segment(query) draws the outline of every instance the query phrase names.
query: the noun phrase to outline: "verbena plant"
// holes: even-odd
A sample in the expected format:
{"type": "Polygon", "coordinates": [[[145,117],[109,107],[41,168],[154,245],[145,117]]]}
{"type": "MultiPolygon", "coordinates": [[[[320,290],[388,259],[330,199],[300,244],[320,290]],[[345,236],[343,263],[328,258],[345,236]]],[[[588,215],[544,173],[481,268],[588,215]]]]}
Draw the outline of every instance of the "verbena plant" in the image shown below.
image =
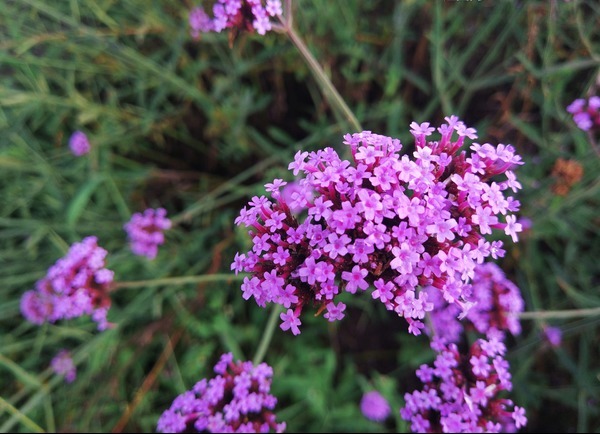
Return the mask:
{"type": "MultiPolygon", "coordinates": [[[[247,405],[273,430],[316,431],[405,432],[418,429],[440,404],[427,401],[419,391],[436,390],[447,380],[466,381],[461,375],[441,376],[448,364],[470,372],[468,410],[504,403],[509,419],[478,418],[502,424],[531,431],[599,431],[598,266],[599,149],[594,110],[600,54],[597,29],[600,7],[594,2],[391,1],[381,2],[299,0],[258,20],[249,3],[215,28],[212,2],[202,2],[206,16],[194,15],[201,4],[126,0],[120,2],[5,0],[0,9],[0,124],[2,128],[0,226],[0,328],[0,431],[147,431],[180,429],[182,413],[199,429],[207,427],[196,406],[209,415],[224,409],[207,398],[223,389],[231,398],[229,422],[247,405]],[[406,155],[406,174],[434,156],[432,173],[449,187],[430,208],[443,207],[473,162],[441,167],[457,137],[472,159],[471,142],[508,145],[525,163],[495,184],[520,204],[501,205],[487,214],[468,200],[461,209],[487,242],[494,268],[471,276],[472,266],[463,266],[456,295],[432,278],[442,276],[410,262],[422,253],[451,256],[450,243],[478,244],[456,214],[425,225],[422,244],[405,233],[413,224],[412,212],[429,204],[418,200],[398,215],[399,203],[384,200],[385,194],[414,201],[426,192],[416,183],[429,172],[401,175],[388,187],[379,167],[397,167],[406,155]],[[238,376],[262,384],[260,403],[232,385],[238,376]],[[458,347],[430,340],[437,323],[436,335],[469,329],[458,347]],[[452,122],[451,114],[465,122],[448,141],[429,128],[452,122]],[[483,308],[493,292],[507,294],[496,318],[483,308]],[[479,341],[486,325],[503,319],[504,343],[494,333],[479,341]],[[281,197],[297,178],[289,170],[307,173],[295,196],[281,197]],[[353,196],[356,168],[374,176],[353,196]],[[289,227],[306,228],[294,249],[287,238],[289,227]],[[253,237],[267,234],[266,248],[257,251],[253,237]],[[343,201],[353,209],[354,226],[345,219],[343,201]],[[361,251],[382,261],[372,266],[361,259],[361,251]],[[267,194],[271,205],[250,203],[267,194]],[[221,378],[208,387],[201,379],[221,378]],[[504,254],[491,254],[499,242],[504,254]]],[[[448,417],[445,428],[458,431],[458,417],[448,417]]],[[[464,417],[465,406],[450,413],[464,417]]]]}

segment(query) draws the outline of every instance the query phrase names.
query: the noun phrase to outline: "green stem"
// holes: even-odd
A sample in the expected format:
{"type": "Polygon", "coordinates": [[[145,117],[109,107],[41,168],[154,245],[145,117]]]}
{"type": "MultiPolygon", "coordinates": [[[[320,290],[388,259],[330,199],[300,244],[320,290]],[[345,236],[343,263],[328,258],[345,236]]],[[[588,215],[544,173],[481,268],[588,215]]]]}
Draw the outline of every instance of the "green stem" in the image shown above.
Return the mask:
{"type": "Polygon", "coordinates": [[[281,310],[279,305],[274,305],[265,328],[260,342],[253,360],[254,365],[261,363],[265,355],[275,330],[279,316],[281,310]]]}
{"type": "Polygon", "coordinates": [[[193,217],[206,209],[206,204],[221,194],[236,187],[247,179],[265,169],[278,160],[282,159],[281,155],[274,155],[266,159],[243,171],[231,179],[225,182],[210,192],[205,195],[187,209],[180,214],[171,219],[172,224],[176,225],[184,221],[188,221],[193,217]]]}
{"type": "MultiPolygon", "coordinates": [[[[310,51],[302,39],[295,31],[291,24],[291,19],[280,17],[282,24],[282,29],[288,36],[292,42],[297,48],[309,66],[311,71],[315,77],[325,96],[332,106],[337,109],[356,132],[360,132],[364,130],[352,111],[345,102],[325,72],[310,51]]],[[[286,14],[291,18],[291,12],[289,9],[286,14]]]]}
{"type": "Polygon", "coordinates": [[[0,398],[0,412],[3,412],[5,409],[8,413],[12,414],[13,418],[19,421],[31,432],[35,432],[42,433],[47,432],[29,418],[22,412],[1,397],[0,398]]]}
{"type": "Polygon", "coordinates": [[[244,276],[242,275],[235,275],[227,273],[222,274],[209,274],[205,275],[183,276],[169,277],[156,279],[137,281],[132,281],[116,282],[113,286],[112,290],[123,289],[169,285],[180,285],[192,283],[202,283],[220,281],[227,281],[242,280],[244,276]]]}
{"type": "Polygon", "coordinates": [[[600,307],[596,308],[582,309],[565,310],[553,311],[543,311],[523,312],[518,315],[520,319],[558,319],[573,318],[600,315],[600,307]]]}

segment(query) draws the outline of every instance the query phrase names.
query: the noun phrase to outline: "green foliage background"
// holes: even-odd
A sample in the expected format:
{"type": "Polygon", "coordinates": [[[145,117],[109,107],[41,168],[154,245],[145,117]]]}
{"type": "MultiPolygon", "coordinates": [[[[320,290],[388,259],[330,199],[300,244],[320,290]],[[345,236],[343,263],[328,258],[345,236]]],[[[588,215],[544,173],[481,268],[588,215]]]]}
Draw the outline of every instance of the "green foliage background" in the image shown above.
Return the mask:
{"type": "MultiPolygon", "coordinates": [[[[221,352],[232,351],[237,358],[253,359],[270,313],[241,298],[240,280],[228,271],[235,252],[248,247],[247,233],[232,224],[240,208],[276,176],[291,180],[287,165],[297,149],[314,150],[330,145],[341,151],[341,136],[351,128],[332,111],[301,56],[283,34],[242,35],[230,49],[226,34],[206,34],[197,42],[190,37],[186,18],[192,1],[144,0],[0,0],[0,393],[0,431],[154,432],[158,418],[175,397],[208,375],[221,352]],[[149,281],[144,285],[115,292],[109,318],[119,326],[100,334],[88,318],[39,327],[24,322],[19,310],[19,299],[74,242],[94,234],[109,253],[108,264],[119,281],[149,281]],[[165,206],[176,224],[153,262],[130,254],[122,226],[134,212],[165,206]],[[69,386],[47,368],[60,347],[72,350],[78,367],[78,380],[69,386]],[[68,151],[67,139],[76,128],[87,132],[94,148],[89,155],[77,159],[68,151]],[[197,275],[214,275],[197,284],[157,279],[197,275]]],[[[399,138],[410,149],[409,123],[429,121],[436,125],[453,113],[478,130],[481,142],[513,144],[527,163],[516,172],[523,186],[521,215],[533,222],[518,244],[507,243],[507,255],[499,264],[521,289],[528,312],[600,307],[600,178],[599,139],[578,129],[564,108],[575,99],[597,93],[600,62],[600,3],[593,1],[295,0],[294,24],[365,129],[399,138]],[[572,160],[583,168],[583,177],[560,196],[555,186],[566,183],[552,171],[558,159],[572,160]]],[[[410,429],[397,415],[405,394],[415,388],[414,369],[432,358],[426,340],[406,335],[404,322],[372,304],[367,296],[352,299],[346,319],[334,325],[308,315],[298,338],[276,329],[265,359],[274,369],[273,393],[279,397],[278,420],[287,421],[290,432],[405,432],[410,429]],[[357,408],[362,392],[377,387],[394,407],[394,416],[383,425],[365,420],[357,408]]],[[[527,432],[600,432],[600,316],[523,320],[523,334],[510,345],[514,401],[528,410],[527,432]],[[544,324],[557,325],[564,331],[562,347],[553,350],[540,336],[544,324]]]]}

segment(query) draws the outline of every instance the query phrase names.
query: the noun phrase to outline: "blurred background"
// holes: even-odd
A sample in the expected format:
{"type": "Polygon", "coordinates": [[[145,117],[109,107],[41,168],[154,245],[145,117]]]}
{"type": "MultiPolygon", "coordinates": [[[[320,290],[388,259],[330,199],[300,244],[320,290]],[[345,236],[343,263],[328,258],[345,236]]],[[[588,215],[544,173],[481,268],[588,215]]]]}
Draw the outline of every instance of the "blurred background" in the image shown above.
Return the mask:
{"type": "MultiPolygon", "coordinates": [[[[249,249],[247,231],[232,224],[240,209],[273,178],[294,179],[286,167],[297,150],[342,149],[342,135],[353,131],[331,108],[299,53],[285,36],[271,31],[265,36],[241,34],[231,48],[226,34],[206,34],[196,41],[189,35],[188,12],[200,2],[159,0],[0,0],[0,361],[0,432],[149,432],[175,397],[209,375],[221,352],[232,351],[237,359],[252,360],[270,312],[242,299],[239,280],[229,271],[235,252],[249,249]],[[114,292],[108,319],[119,326],[100,333],[88,317],[39,327],[24,321],[19,308],[20,298],[72,244],[89,235],[97,236],[117,281],[148,282],[114,292]],[[132,214],[150,207],[164,207],[175,224],[155,260],[131,255],[123,227],[132,214]],[[74,353],[78,379],[69,385],[49,370],[50,359],[63,347],[74,353]],[[74,130],[85,131],[92,146],[90,154],[77,158],[68,150],[67,141],[74,130]],[[214,275],[201,284],[159,280],[163,278],[214,275]]],[[[598,134],[581,131],[565,108],[575,99],[598,94],[600,63],[600,3],[595,1],[295,0],[294,25],[365,129],[399,138],[410,151],[413,142],[408,125],[413,121],[439,123],[453,113],[478,130],[480,142],[512,144],[526,163],[515,172],[522,184],[520,217],[532,223],[516,245],[506,238],[507,255],[497,263],[521,290],[528,312],[600,308],[600,150],[598,134]]],[[[278,397],[277,416],[293,432],[409,432],[398,413],[404,394],[416,388],[415,368],[434,359],[426,338],[407,335],[405,322],[365,296],[352,298],[344,321],[333,323],[306,315],[300,336],[276,329],[265,359],[274,369],[272,393],[278,397]],[[392,405],[394,415],[382,424],[366,420],[357,406],[364,390],[379,389],[392,405]]],[[[527,411],[529,422],[523,432],[600,432],[600,316],[578,315],[566,318],[542,317],[523,320],[523,333],[508,344],[514,388],[510,397],[527,411]],[[553,347],[542,335],[545,326],[558,326],[562,332],[561,344],[553,347]]]]}

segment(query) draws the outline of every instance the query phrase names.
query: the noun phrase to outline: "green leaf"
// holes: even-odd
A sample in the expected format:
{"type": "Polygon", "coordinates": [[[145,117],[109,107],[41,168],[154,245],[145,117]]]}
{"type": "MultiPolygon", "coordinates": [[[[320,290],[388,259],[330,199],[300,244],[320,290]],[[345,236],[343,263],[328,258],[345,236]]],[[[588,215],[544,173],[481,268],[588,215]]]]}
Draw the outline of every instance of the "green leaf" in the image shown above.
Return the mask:
{"type": "Polygon", "coordinates": [[[41,387],[40,381],[34,376],[30,374],[13,361],[0,354],[0,366],[3,366],[14,374],[15,377],[21,382],[28,386],[31,386],[37,388],[41,387]]]}
{"type": "Polygon", "coordinates": [[[80,188],[67,208],[66,219],[68,226],[73,227],[83,212],[93,193],[105,179],[105,176],[98,175],[91,178],[80,188]]]}

